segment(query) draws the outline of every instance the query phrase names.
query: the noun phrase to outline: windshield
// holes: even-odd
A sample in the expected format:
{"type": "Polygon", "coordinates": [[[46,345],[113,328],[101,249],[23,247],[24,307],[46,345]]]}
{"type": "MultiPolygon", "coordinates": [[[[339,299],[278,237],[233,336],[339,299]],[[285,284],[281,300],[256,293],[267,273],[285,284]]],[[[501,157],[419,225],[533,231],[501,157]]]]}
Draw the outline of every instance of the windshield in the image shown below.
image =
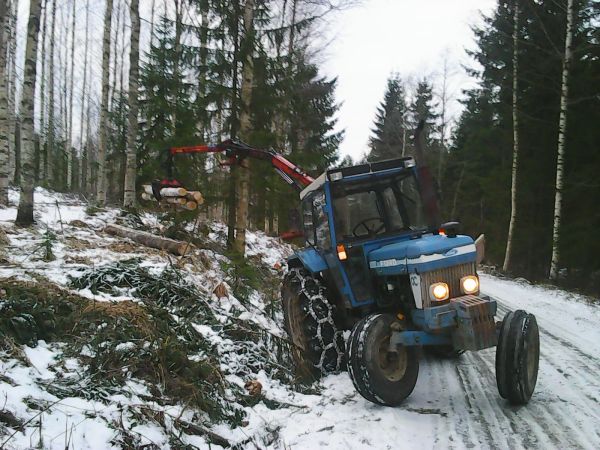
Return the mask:
{"type": "Polygon", "coordinates": [[[427,229],[427,222],[424,214],[418,189],[414,176],[410,173],[404,173],[393,177],[375,178],[354,182],[343,182],[333,183],[332,190],[336,234],[339,240],[349,240],[385,234],[415,231],[427,229]]]}

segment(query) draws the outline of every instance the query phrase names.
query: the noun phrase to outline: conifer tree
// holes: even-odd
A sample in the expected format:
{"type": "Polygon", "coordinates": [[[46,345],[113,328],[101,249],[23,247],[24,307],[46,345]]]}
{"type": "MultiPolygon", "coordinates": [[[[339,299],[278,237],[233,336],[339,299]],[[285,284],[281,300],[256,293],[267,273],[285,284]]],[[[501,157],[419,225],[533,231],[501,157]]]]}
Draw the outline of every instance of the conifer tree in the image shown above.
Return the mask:
{"type": "Polygon", "coordinates": [[[376,118],[374,123],[375,127],[372,131],[373,135],[370,139],[370,146],[371,150],[368,157],[369,161],[377,161],[401,157],[405,154],[406,147],[407,127],[406,119],[407,115],[406,95],[404,89],[401,79],[396,74],[388,79],[386,91],[384,95],[384,99],[378,108],[376,118]]]}
{"type": "Polygon", "coordinates": [[[432,152],[437,150],[435,143],[436,138],[435,133],[437,122],[439,116],[436,110],[437,105],[434,100],[432,84],[425,78],[418,82],[410,108],[409,114],[410,118],[411,130],[415,130],[421,119],[424,123],[423,136],[423,143],[425,148],[427,161],[428,165],[433,166],[434,161],[432,152]]]}

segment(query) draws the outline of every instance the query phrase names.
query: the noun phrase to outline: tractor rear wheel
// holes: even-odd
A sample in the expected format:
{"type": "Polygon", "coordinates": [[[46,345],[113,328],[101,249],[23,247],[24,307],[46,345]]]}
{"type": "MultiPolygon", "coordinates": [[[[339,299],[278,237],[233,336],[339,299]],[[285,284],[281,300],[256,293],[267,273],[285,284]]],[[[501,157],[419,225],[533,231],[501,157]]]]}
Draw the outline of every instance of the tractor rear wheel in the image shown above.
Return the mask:
{"type": "Polygon", "coordinates": [[[302,379],[313,380],[324,374],[340,371],[344,366],[344,341],[342,331],[338,329],[335,319],[336,306],[328,301],[326,286],[316,277],[303,268],[291,268],[284,279],[282,287],[282,297],[285,328],[292,342],[291,350],[298,374],[302,379]]]}
{"type": "Polygon", "coordinates": [[[500,395],[514,405],[522,405],[527,404],[532,395],[536,385],[539,365],[539,331],[535,316],[522,310],[518,310],[513,312],[509,312],[502,321],[496,354],[496,374],[497,384],[500,395]]]}
{"type": "Polygon", "coordinates": [[[389,352],[389,344],[392,331],[390,327],[395,320],[394,316],[390,314],[372,314],[364,318],[356,324],[351,333],[347,348],[348,370],[352,381],[356,389],[365,399],[378,404],[388,406],[396,406],[412,393],[417,381],[419,366],[417,351],[415,347],[398,346],[397,352],[389,352]]]}

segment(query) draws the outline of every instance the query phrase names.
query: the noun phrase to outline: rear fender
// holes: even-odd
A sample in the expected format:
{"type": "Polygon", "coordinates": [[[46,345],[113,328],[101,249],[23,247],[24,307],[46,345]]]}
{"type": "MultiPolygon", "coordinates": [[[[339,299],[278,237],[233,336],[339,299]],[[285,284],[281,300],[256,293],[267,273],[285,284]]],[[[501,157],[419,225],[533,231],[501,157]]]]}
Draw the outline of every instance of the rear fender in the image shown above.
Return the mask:
{"type": "Polygon", "coordinates": [[[295,267],[303,267],[313,274],[325,271],[329,268],[324,258],[313,248],[308,248],[297,252],[288,259],[288,265],[290,268],[295,267]]]}

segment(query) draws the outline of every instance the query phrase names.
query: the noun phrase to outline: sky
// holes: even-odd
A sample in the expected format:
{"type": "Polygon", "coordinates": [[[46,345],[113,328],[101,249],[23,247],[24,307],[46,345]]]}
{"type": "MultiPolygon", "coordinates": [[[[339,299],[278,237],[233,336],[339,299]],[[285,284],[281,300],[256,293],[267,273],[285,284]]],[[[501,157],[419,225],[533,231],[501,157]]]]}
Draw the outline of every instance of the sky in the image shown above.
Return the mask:
{"type": "Polygon", "coordinates": [[[424,75],[440,86],[445,59],[449,68],[449,91],[452,97],[451,112],[455,118],[461,109],[457,101],[462,89],[473,85],[473,80],[466,75],[463,64],[473,65],[464,50],[475,46],[471,27],[482,22],[482,13],[489,14],[496,4],[496,0],[363,0],[362,4],[347,10],[335,13],[323,31],[330,42],[323,55],[322,70],[327,76],[338,77],[337,99],[341,106],[338,117],[338,126],[345,130],[345,138],[341,145],[342,156],[350,155],[355,159],[361,157],[368,148],[368,140],[375,116],[377,106],[383,98],[387,79],[394,71],[406,80],[409,88],[415,85],[424,75]]]}
{"type": "MultiPolygon", "coordinates": [[[[474,41],[471,26],[482,23],[482,14],[490,14],[497,0],[353,0],[358,5],[331,14],[316,24],[323,45],[318,54],[320,69],[327,77],[338,78],[336,98],[340,106],[337,128],[346,132],[340,149],[342,156],[350,155],[357,160],[368,150],[368,141],[378,105],[383,98],[387,78],[395,71],[405,80],[409,92],[424,75],[436,86],[440,86],[444,64],[449,68],[448,86],[451,99],[450,112],[455,119],[460,112],[459,98],[462,90],[473,85],[474,81],[466,75],[463,65],[473,66],[473,61],[465,54],[465,48],[474,48],[474,41]]],[[[100,94],[102,22],[104,11],[104,0],[90,0],[90,44],[91,63],[88,67],[90,72],[88,82],[96,92],[95,99],[100,94]]],[[[75,0],[77,20],[76,36],[75,131],[77,136],[82,89],[81,80],[85,34],[85,0],[75,0]]],[[[19,1],[19,71],[21,73],[28,13],[28,1],[19,1]]],[[[141,0],[142,24],[142,42],[149,42],[149,0],[141,0]]],[[[71,1],[58,1],[57,18],[61,23],[68,20],[71,1]]],[[[67,38],[59,27],[56,41],[57,49],[66,58],[67,38]]],[[[97,109],[97,104],[92,104],[92,115],[97,109]]],[[[38,107],[41,100],[36,96],[38,107]]]]}

